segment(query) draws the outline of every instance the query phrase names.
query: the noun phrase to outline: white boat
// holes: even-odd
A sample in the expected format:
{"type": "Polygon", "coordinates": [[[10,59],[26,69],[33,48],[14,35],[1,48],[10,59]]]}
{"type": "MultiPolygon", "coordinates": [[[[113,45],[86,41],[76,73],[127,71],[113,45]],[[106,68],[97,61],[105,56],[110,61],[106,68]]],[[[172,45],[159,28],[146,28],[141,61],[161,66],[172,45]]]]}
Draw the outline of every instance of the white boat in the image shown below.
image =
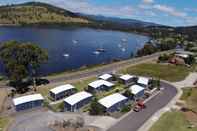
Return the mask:
{"type": "Polygon", "coordinates": [[[124,52],[127,50],[124,48],[121,49],[123,53],[124,52]]]}
{"type": "Polygon", "coordinates": [[[76,40],[72,40],[73,44],[77,44],[79,42],[76,40]]]}
{"type": "Polygon", "coordinates": [[[118,44],[118,47],[121,48],[123,46],[120,44],[118,44]]]}
{"type": "Polygon", "coordinates": [[[68,54],[64,54],[63,56],[67,58],[71,55],[68,54]]]}
{"type": "Polygon", "coordinates": [[[101,53],[98,51],[94,51],[93,54],[98,55],[101,53]]]}
{"type": "Polygon", "coordinates": [[[122,40],[123,42],[127,42],[127,39],[123,38],[122,40]]]}

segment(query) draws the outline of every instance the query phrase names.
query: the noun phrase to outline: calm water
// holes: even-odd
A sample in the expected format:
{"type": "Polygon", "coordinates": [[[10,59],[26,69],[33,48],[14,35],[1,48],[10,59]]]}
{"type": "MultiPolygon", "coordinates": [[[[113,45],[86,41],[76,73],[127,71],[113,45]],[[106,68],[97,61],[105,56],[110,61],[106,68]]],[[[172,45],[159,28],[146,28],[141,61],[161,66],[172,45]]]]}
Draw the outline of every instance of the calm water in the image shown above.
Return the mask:
{"type": "MultiPolygon", "coordinates": [[[[12,27],[0,27],[0,42],[11,40],[16,40],[24,42],[32,42],[37,44],[41,47],[47,49],[49,53],[49,60],[47,64],[42,65],[38,72],[41,74],[46,74],[59,72],[71,69],[76,69],[86,65],[90,65],[108,62],[114,59],[128,59],[132,53],[136,53],[137,49],[141,48],[144,44],[150,38],[134,34],[115,31],[98,30],[94,29],[86,28],[67,28],[61,29],[55,28],[57,29],[51,28],[32,28],[26,27],[22,28],[12,27]],[[94,51],[99,48],[105,48],[106,52],[98,54],[94,51]]],[[[3,66],[4,65],[0,64],[0,72],[3,72],[3,66]]]]}

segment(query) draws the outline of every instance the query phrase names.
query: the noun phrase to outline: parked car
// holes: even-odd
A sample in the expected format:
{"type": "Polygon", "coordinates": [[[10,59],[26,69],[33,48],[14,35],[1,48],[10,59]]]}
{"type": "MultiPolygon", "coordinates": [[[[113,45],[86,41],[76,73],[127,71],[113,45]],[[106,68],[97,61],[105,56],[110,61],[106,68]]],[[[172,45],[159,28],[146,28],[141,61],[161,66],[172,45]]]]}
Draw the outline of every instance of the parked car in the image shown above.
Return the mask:
{"type": "Polygon", "coordinates": [[[141,110],[146,108],[146,106],[143,101],[138,101],[136,105],[133,110],[136,112],[142,111],[141,110]]]}
{"type": "Polygon", "coordinates": [[[142,110],[142,108],[140,106],[136,105],[133,110],[133,111],[138,112],[142,110]]]}

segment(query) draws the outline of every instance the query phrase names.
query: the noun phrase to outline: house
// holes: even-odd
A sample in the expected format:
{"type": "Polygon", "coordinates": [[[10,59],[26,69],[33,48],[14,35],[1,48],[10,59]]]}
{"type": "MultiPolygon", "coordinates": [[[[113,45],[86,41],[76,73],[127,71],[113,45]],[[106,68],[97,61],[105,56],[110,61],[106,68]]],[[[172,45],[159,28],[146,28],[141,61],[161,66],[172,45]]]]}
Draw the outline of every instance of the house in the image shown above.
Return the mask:
{"type": "Polygon", "coordinates": [[[65,84],[67,85],[62,85],[52,89],[49,91],[50,99],[51,97],[53,101],[54,99],[54,101],[59,100],[67,96],[71,95],[76,92],[76,88],[73,86],[69,84],[65,84]]]}
{"type": "Polygon", "coordinates": [[[88,85],[88,89],[91,91],[104,91],[109,90],[115,85],[113,83],[103,80],[97,80],[89,84],[88,85]]]}
{"type": "Polygon", "coordinates": [[[32,95],[29,95],[16,98],[13,99],[13,101],[16,111],[20,111],[30,109],[37,107],[39,107],[43,105],[44,98],[43,97],[41,94],[36,94],[32,95]]]}
{"type": "Polygon", "coordinates": [[[113,80],[113,76],[110,74],[104,74],[100,76],[99,75],[99,79],[107,81],[112,81],[113,80]]]}
{"type": "Polygon", "coordinates": [[[118,93],[117,93],[110,95],[99,100],[98,102],[104,107],[105,111],[110,112],[114,112],[119,110],[124,107],[127,103],[128,102],[128,98],[118,93]]]}
{"type": "Polygon", "coordinates": [[[150,78],[142,77],[138,77],[137,84],[145,88],[149,87],[150,80],[148,79],[150,78]]]}
{"type": "Polygon", "coordinates": [[[90,102],[92,98],[92,94],[91,94],[87,92],[83,91],[78,93],[77,93],[70,96],[64,99],[64,109],[65,111],[69,111],[74,112],[78,110],[82,107],[90,102]]]}
{"type": "Polygon", "coordinates": [[[141,86],[137,85],[134,85],[130,87],[129,90],[130,90],[134,97],[134,99],[138,99],[144,96],[144,90],[146,89],[141,86]]]}
{"type": "Polygon", "coordinates": [[[128,74],[120,76],[120,82],[127,85],[128,84],[130,84],[134,82],[134,79],[135,77],[128,74]]]}

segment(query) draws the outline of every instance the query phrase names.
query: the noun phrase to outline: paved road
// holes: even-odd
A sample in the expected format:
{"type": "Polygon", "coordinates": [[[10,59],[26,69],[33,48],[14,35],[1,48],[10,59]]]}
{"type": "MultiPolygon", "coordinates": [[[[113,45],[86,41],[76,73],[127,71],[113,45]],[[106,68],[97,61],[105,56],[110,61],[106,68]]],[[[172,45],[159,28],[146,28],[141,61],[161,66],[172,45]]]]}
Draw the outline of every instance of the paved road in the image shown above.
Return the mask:
{"type": "Polygon", "coordinates": [[[75,80],[91,76],[96,76],[103,73],[116,71],[122,69],[131,65],[139,64],[141,63],[145,63],[152,60],[157,58],[159,56],[164,53],[168,53],[174,51],[172,50],[170,51],[166,51],[157,53],[147,56],[136,58],[131,59],[119,62],[118,62],[111,64],[106,65],[99,68],[87,70],[85,71],[81,71],[73,73],[66,74],[66,73],[62,75],[62,74],[60,75],[48,77],[45,77],[52,83],[61,82],[67,80],[75,80]]]}
{"type": "Polygon", "coordinates": [[[176,88],[168,84],[164,83],[161,83],[162,87],[164,87],[164,90],[158,95],[153,98],[149,101],[146,103],[147,107],[146,109],[141,111],[142,112],[134,112],[130,114],[121,120],[107,131],[137,131],[152,115],[160,109],[162,108],[169,103],[169,102],[177,93],[177,92],[176,88]]]}

